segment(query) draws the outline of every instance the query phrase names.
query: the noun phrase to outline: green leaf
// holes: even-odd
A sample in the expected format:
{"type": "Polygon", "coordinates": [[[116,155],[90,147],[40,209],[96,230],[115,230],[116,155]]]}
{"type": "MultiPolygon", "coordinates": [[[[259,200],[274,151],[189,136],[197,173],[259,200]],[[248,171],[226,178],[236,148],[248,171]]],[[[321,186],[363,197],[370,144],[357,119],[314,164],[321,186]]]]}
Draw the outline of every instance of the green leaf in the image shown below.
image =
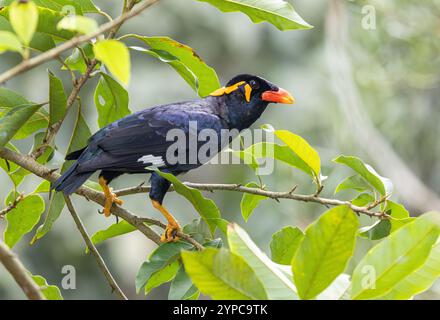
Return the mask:
{"type": "Polygon", "coordinates": [[[378,240],[383,238],[389,235],[390,233],[391,228],[391,224],[389,220],[377,220],[373,225],[362,228],[359,231],[359,235],[363,237],[368,238],[371,240],[378,240]]]}
{"type": "Polygon", "coordinates": [[[349,167],[355,171],[363,178],[383,196],[392,192],[392,184],[390,180],[386,178],[380,177],[377,173],[372,167],[367,164],[364,164],[361,159],[357,158],[358,157],[341,155],[336,158],[333,161],[337,163],[343,164],[349,167]]]}
{"type": "Polygon", "coordinates": [[[130,59],[130,55],[129,51],[126,46],[122,42],[115,40],[103,40],[94,44],[93,48],[94,52],[96,58],[106,65],[111,73],[120,81],[124,84],[128,85],[130,77],[130,70],[131,66],[130,59]]]}
{"type": "Polygon", "coordinates": [[[409,212],[401,205],[390,200],[387,200],[386,205],[384,212],[386,212],[391,218],[386,220],[382,220],[378,221],[372,225],[359,229],[360,236],[366,237],[372,240],[378,240],[383,238],[387,236],[391,233],[397,230],[401,227],[415,219],[409,216],[409,212]]]}
{"type": "Polygon", "coordinates": [[[199,290],[215,299],[236,300],[247,300],[252,299],[263,300],[267,298],[264,288],[254,272],[244,259],[224,249],[219,249],[207,248],[202,251],[196,252],[183,251],[181,254],[186,271],[199,290]]]}
{"type": "Polygon", "coordinates": [[[4,235],[4,242],[11,248],[26,234],[31,231],[38,222],[45,209],[45,203],[41,196],[34,194],[32,194],[19,201],[16,207],[6,214],[6,220],[8,223],[4,235]]]}
{"type": "MultiPolygon", "coordinates": [[[[38,7],[42,7],[50,9],[55,11],[67,13],[74,13],[72,12],[67,12],[69,8],[73,8],[76,14],[90,13],[94,13],[99,12],[99,9],[95,6],[91,0],[32,0],[38,7]]],[[[0,0],[0,7],[9,6],[15,0],[0,0]]]]}
{"type": "Polygon", "coordinates": [[[50,182],[46,180],[37,186],[37,188],[32,192],[35,193],[49,193],[50,189],[50,182]]]}
{"type": "Polygon", "coordinates": [[[35,282],[40,288],[44,296],[47,300],[63,300],[63,298],[60,291],[58,287],[54,285],[49,285],[46,280],[46,279],[41,276],[37,275],[32,275],[32,278],[35,282]]]}
{"type": "Polygon", "coordinates": [[[244,151],[251,153],[256,159],[261,158],[267,158],[267,157],[276,159],[301,170],[312,176],[314,175],[310,167],[294,152],[292,150],[289,146],[285,145],[280,145],[266,142],[262,142],[253,145],[244,151]]]}
{"type": "MultiPolygon", "coordinates": [[[[289,147],[292,152],[296,154],[297,158],[293,159],[289,160],[294,162],[292,165],[303,171],[318,181],[320,178],[320,174],[321,168],[319,155],[316,150],[311,147],[308,142],[298,135],[295,134],[286,130],[275,130],[269,125],[263,125],[262,128],[274,134],[289,147]]],[[[279,148],[273,150],[276,150],[280,153],[279,157],[286,158],[287,156],[286,151],[279,148]]]]}
{"type": "Polygon", "coordinates": [[[2,53],[6,51],[13,51],[21,53],[23,52],[22,46],[20,42],[16,36],[12,33],[7,31],[0,31],[0,53],[2,53]]]}
{"type": "Polygon", "coordinates": [[[153,273],[147,282],[145,286],[145,294],[148,294],[153,289],[163,284],[171,281],[175,276],[179,268],[179,263],[177,260],[166,266],[164,268],[153,273]]]}
{"type": "Polygon", "coordinates": [[[172,174],[156,171],[159,175],[171,182],[176,192],[184,197],[189,201],[190,201],[202,218],[208,225],[212,234],[213,234],[217,226],[226,234],[226,227],[224,222],[221,218],[220,212],[218,208],[214,202],[210,199],[205,198],[199,190],[185,186],[181,181],[172,174]]]}
{"type": "MultiPolygon", "coordinates": [[[[91,132],[81,112],[81,108],[78,108],[77,116],[75,125],[73,131],[66,154],[79,150],[87,146],[87,142],[91,135],[91,132]]],[[[66,171],[74,161],[67,161],[63,164],[61,172],[62,173],[66,171]]]]}
{"type": "Polygon", "coordinates": [[[241,12],[245,14],[255,23],[259,23],[265,21],[272,24],[280,30],[299,29],[308,29],[312,27],[298,15],[291,4],[285,1],[279,0],[276,1],[272,0],[198,0],[200,1],[209,3],[224,12],[241,12]]]}
{"type": "Polygon", "coordinates": [[[250,265],[261,282],[266,292],[269,299],[280,299],[284,300],[289,299],[298,299],[295,287],[292,282],[256,245],[250,238],[245,231],[235,224],[230,224],[228,227],[228,241],[231,252],[240,256],[250,265]]]}
{"type": "Polygon", "coordinates": [[[30,244],[34,244],[38,240],[48,233],[51,229],[56,220],[58,219],[64,207],[65,203],[63,193],[59,192],[57,193],[53,193],[50,200],[49,205],[45,219],[43,224],[38,227],[34,236],[30,243],[30,244]]]}
{"type": "Polygon", "coordinates": [[[193,219],[193,221],[183,227],[183,232],[188,235],[195,240],[200,243],[205,243],[206,241],[210,241],[212,238],[210,230],[207,224],[201,219],[193,219]]]}
{"type": "MultiPolygon", "coordinates": [[[[41,34],[49,35],[55,39],[53,40],[67,40],[73,37],[74,33],[70,31],[64,30],[58,30],[56,27],[58,23],[66,14],[61,13],[42,7],[38,7],[38,23],[37,27],[36,32],[33,37],[34,38],[40,33],[41,34]]],[[[49,38],[40,36],[35,43],[33,38],[31,42],[31,47],[35,47],[41,46],[45,48],[51,45],[56,45],[49,38]]],[[[6,7],[0,10],[0,15],[4,17],[10,21],[10,7],[6,7]]]]}
{"type": "Polygon", "coordinates": [[[297,227],[287,226],[278,231],[272,235],[272,239],[270,243],[271,255],[272,260],[278,264],[287,265],[291,265],[292,259],[298,248],[301,242],[304,237],[304,233],[297,227]]]}
{"type": "Polygon", "coordinates": [[[367,181],[360,176],[358,175],[354,175],[344,179],[343,181],[339,183],[335,190],[335,194],[343,190],[355,190],[361,192],[367,191],[371,190],[371,186],[367,183],[367,181]]]}
{"type": "Polygon", "coordinates": [[[90,18],[82,16],[76,15],[71,15],[63,18],[57,25],[57,29],[62,30],[67,30],[84,34],[89,34],[94,32],[98,29],[98,25],[96,21],[90,18]]]}
{"type": "MultiPolygon", "coordinates": [[[[42,108],[33,113],[30,118],[26,121],[14,135],[13,139],[23,139],[34,133],[34,132],[47,126],[49,118],[47,112],[42,108]]],[[[0,88],[0,121],[4,115],[16,107],[22,107],[34,105],[38,105],[29,101],[17,93],[11,90],[4,88],[0,88]]]]}
{"type": "Polygon", "coordinates": [[[423,264],[429,255],[433,245],[436,241],[440,233],[440,228],[437,222],[434,220],[439,213],[433,212],[434,213],[425,214],[402,227],[388,237],[384,239],[370,250],[359,263],[353,272],[352,279],[352,286],[351,295],[352,299],[368,299],[378,297],[387,293],[397,284],[423,264]]]}
{"type": "Polygon", "coordinates": [[[49,100],[50,116],[49,125],[52,125],[57,122],[63,119],[66,113],[67,107],[67,98],[64,89],[62,81],[52,73],[53,72],[48,71],[49,79],[49,100]]]}
{"type": "Polygon", "coordinates": [[[387,200],[385,210],[386,213],[391,216],[390,223],[391,223],[391,227],[390,231],[391,233],[397,230],[406,224],[414,220],[416,218],[410,217],[409,213],[404,206],[393,201],[389,200],[387,200]]]}
{"type": "Polygon", "coordinates": [[[129,47],[134,50],[149,54],[168,64],[177,71],[188,84],[202,97],[208,96],[212,92],[221,86],[217,75],[214,69],[206,64],[192,48],[167,37],[147,37],[131,34],[123,37],[133,37],[140,40],[151,48],[150,50],[139,47],[129,47]]]}
{"type": "Polygon", "coordinates": [[[187,273],[186,273],[183,264],[179,269],[177,273],[171,283],[168,298],[170,300],[189,300],[196,295],[198,296],[199,291],[194,285],[187,273]]]}
{"type": "Polygon", "coordinates": [[[440,276],[440,243],[437,243],[432,249],[427,259],[421,267],[417,269],[395,285],[388,293],[382,296],[378,298],[384,300],[403,300],[410,299],[416,295],[428,290],[440,276]]]}
{"type": "Polygon", "coordinates": [[[136,230],[136,227],[133,226],[126,221],[124,220],[114,224],[103,230],[97,231],[91,238],[92,242],[96,245],[108,239],[132,232],[136,230]]]}
{"type": "Polygon", "coordinates": [[[317,220],[307,227],[304,238],[299,247],[292,261],[292,270],[299,295],[303,299],[311,299],[315,297],[332,283],[338,275],[343,272],[349,260],[353,254],[359,222],[354,212],[348,206],[339,206],[328,210],[317,220]]]}
{"type": "MultiPolygon", "coordinates": [[[[244,193],[240,204],[242,216],[246,223],[248,219],[252,213],[255,208],[258,207],[259,203],[263,200],[267,199],[267,197],[263,196],[246,193],[244,193]]],[[[259,188],[261,187],[257,184],[253,182],[246,184],[246,187],[251,188],[259,188]]]]}
{"type": "MultiPolygon", "coordinates": [[[[56,193],[53,193],[45,219],[44,223],[38,227],[36,233],[31,242],[31,244],[35,243],[39,239],[41,238],[49,232],[55,222],[59,217],[64,207],[65,203],[63,194],[60,192],[56,193]]],[[[84,147],[87,143],[88,138],[92,135],[81,113],[80,107],[78,108],[77,117],[67,152],[67,154],[74,151],[78,150],[84,147]]],[[[69,168],[73,161],[65,161],[61,169],[61,173],[63,173],[69,168]]]]}
{"type": "Polygon", "coordinates": [[[30,42],[37,28],[39,15],[37,7],[32,1],[27,2],[15,1],[9,8],[9,16],[10,22],[14,30],[17,35],[21,40],[24,45],[29,45],[30,42]]]}
{"type": "Polygon", "coordinates": [[[94,95],[94,99],[98,114],[98,123],[100,128],[101,128],[121,118],[130,114],[131,112],[128,106],[129,97],[127,92],[120,84],[107,74],[101,72],[101,77],[96,88],[94,95]]]}
{"type": "Polygon", "coordinates": [[[358,206],[365,206],[375,201],[375,198],[370,194],[367,193],[363,193],[359,195],[356,198],[351,201],[352,204],[358,206]]]}
{"type": "Polygon", "coordinates": [[[42,106],[41,104],[27,104],[25,105],[17,106],[2,114],[2,116],[0,119],[0,147],[5,146],[14,136],[19,130],[42,106]]]}
{"type": "Polygon", "coordinates": [[[180,252],[184,249],[188,250],[193,248],[193,246],[185,242],[174,242],[163,244],[153,251],[150,256],[149,259],[142,264],[136,276],[136,291],[139,292],[141,288],[145,286],[153,274],[158,271],[164,268],[178,259],[180,252]]]}
{"type": "MultiPolygon", "coordinates": [[[[81,52],[78,48],[74,48],[71,55],[66,58],[64,62],[72,71],[79,71],[82,75],[87,71],[87,65],[81,52]]],[[[89,42],[80,46],[81,49],[87,59],[92,60],[94,59],[93,47],[89,42]]],[[[63,65],[61,69],[63,70],[67,70],[66,66],[63,65]]],[[[95,69],[98,69],[100,64],[98,63],[95,67],[95,69]]]]}

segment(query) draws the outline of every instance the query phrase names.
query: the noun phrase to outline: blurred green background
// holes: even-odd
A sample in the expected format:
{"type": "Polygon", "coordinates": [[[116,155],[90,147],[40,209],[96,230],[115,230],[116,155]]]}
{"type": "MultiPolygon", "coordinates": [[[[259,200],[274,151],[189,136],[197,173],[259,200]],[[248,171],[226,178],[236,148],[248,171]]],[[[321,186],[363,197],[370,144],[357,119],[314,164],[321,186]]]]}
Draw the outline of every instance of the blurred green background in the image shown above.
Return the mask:
{"type": "MultiPolygon", "coordinates": [[[[323,195],[331,198],[338,182],[351,171],[330,161],[340,153],[359,156],[396,184],[393,199],[403,202],[414,216],[430,209],[439,209],[440,179],[439,109],[440,87],[440,1],[403,0],[399,1],[289,0],[303,18],[314,26],[312,30],[282,32],[265,23],[254,25],[245,15],[237,13],[223,14],[208,4],[187,0],[164,0],[123,26],[120,33],[128,32],[152,36],[169,36],[192,47],[210,65],[215,68],[223,84],[238,73],[250,73],[262,76],[290,91],[298,101],[294,106],[272,105],[254,127],[268,122],[278,129],[287,129],[307,139],[319,151],[323,165],[323,174],[328,176],[323,195]],[[366,28],[365,15],[368,8],[376,13],[376,28],[366,28]]],[[[32,246],[28,245],[32,232],[14,248],[25,264],[33,273],[42,275],[52,284],[60,285],[63,265],[75,266],[77,281],[75,290],[61,290],[66,299],[114,299],[103,275],[99,271],[93,258],[84,252],[84,244],[69,214],[65,210],[48,235],[32,246]]],[[[208,196],[214,199],[225,218],[243,226],[259,246],[267,252],[272,233],[287,225],[296,225],[303,228],[327,208],[321,206],[290,201],[264,201],[245,224],[240,213],[240,193],[217,192],[208,196]]],[[[132,78],[129,88],[131,110],[136,111],[150,106],[195,98],[196,94],[170,67],[147,55],[132,52],[132,78]]],[[[135,295],[134,280],[138,268],[155,245],[138,232],[106,241],[99,249],[121,287],[131,299],[145,299],[143,295],[135,295]]],[[[67,85],[70,81],[56,63],[48,63],[9,81],[6,86],[34,101],[46,101],[48,89],[46,68],[61,76],[67,85]]],[[[253,172],[243,165],[207,165],[180,178],[191,182],[244,183],[254,180],[253,172]]],[[[313,185],[306,175],[283,164],[276,164],[274,175],[262,177],[271,190],[287,190],[297,184],[299,193],[313,192],[313,185]]],[[[97,214],[98,206],[79,197],[74,197],[74,203],[90,234],[111,224],[114,220],[97,214]]],[[[183,225],[189,222],[198,215],[187,201],[170,192],[164,202],[183,225]]],[[[98,129],[93,97],[97,79],[91,79],[82,91],[83,109],[92,132],[98,129]]],[[[127,208],[139,215],[162,218],[151,206],[147,194],[125,197],[127,208]]],[[[75,112],[71,112],[57,138],[58,153],[49,165],[55,168],[60,167],[72,128],[75,112]]],[[[11,278],[0,265],[0,299],[18,299],[24,297],[11,278]]],[[[113,183],[114,188],[133,186],[147,180],[147,175],[121,177],[113,183]]],[[[98,6],[113,16],[118,16],[122,1],[95,0],[98,6]]],[[[0,72],[20,62],[14,54],[2,54],[0,58],[0,72]]],[[[0,199],[4,199],[12,186],[5,174],[0,172],[0,199]]],[[[438,282],[431,290],[419,298],[440,299],[440,286],[438,282]]],[[[31,192],[39,179],[28,176],[22,186],[22,191],[31,192]]],[[[147,299],[166,299],[167,286],[154,290],[147,299]]],[[[371,241],[359,239],[357,259],[372,245],[371,241]]],[[[22,152],[28,151],[33,141],[29,138],[16,144],[22,152]]],[[[347,192],[337,196],[348,200],[354,194],[347,192]]],[[[5,221],[0,221],[0,232],[5,228],[5,221]]],[[[103,17],[95,16],[102,23],[103,17]]]]}

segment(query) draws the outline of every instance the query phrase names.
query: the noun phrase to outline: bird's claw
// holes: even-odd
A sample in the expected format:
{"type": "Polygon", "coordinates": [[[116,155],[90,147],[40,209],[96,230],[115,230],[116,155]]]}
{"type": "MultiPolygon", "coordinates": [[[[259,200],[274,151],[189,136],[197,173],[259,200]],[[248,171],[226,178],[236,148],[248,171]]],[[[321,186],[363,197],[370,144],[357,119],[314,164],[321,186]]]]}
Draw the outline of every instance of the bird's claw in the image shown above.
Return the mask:
{"type": "Polygon", "coordinates": [[[180,225],[168,224],[164,232],[161,237],[161,242],[165,243],[172,242],[176,242],[180,239],[177,235],[181,230],[180,225]]]}
{"type": "Polygon", "coordinates": [[[111,213],[110,212],[113,203],[116,203],[117,205],[121,205],[125,202],[124,201],[118,198],[115,193],[111,192],[113,191],[110,187],[110,193],[109,197],[106,197],[105,204],[103,211],[103,212],[106,217],[109,217],[111,213]]]}

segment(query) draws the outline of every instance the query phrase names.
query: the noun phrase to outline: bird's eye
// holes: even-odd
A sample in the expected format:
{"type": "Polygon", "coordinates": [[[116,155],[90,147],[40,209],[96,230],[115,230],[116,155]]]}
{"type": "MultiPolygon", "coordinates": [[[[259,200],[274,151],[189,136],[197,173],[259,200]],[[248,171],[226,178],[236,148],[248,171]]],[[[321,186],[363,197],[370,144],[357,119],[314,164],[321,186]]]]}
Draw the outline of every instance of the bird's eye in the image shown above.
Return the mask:
{"type": "Polygon", "coordinates": [[[259,84],[254,80],[250,80],[250,81],[249,83],[252,89],[259,89],[259,84]]]}

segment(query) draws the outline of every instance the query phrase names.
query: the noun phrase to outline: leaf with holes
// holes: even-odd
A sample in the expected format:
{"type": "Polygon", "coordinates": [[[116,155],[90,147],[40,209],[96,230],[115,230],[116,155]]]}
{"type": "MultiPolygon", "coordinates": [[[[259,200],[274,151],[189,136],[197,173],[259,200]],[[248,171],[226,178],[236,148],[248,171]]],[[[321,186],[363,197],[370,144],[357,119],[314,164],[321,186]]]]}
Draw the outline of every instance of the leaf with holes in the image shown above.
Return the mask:
{"type": "Polygon", "coordinates": [[[131,112],[128,106],[129,98],[127,91],[116,81],[110,76],[104,73],[101,73],[101,77],[96,88],[94,95],[94,99],[98,114],[98,123],[100,128],[101,128],[119,119],[131,114],[131,112]]]}

